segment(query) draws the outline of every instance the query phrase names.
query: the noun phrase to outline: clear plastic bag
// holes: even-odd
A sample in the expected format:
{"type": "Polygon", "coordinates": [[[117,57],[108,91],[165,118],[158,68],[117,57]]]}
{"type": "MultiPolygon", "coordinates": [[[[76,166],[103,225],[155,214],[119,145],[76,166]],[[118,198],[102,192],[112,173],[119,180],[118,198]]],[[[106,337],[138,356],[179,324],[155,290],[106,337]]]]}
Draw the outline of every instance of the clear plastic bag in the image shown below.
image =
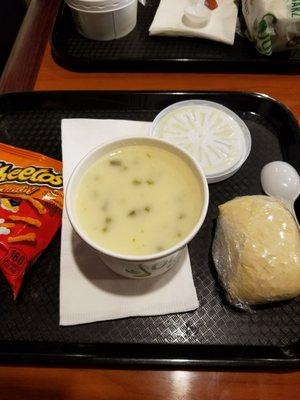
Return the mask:
{"type": "Polygon", "coordinates": [[[213,245],[213,259],[221,282],[226,291],[227,297],[231,304],[243,309],[249,309],[249,305],[289,299],[295,297],[300,294],[300,232],[293,217],[281,202],[268,196],[246,196],[236,198],[218,207],[220,214],[218,219],[216,232],[213,245]]]}

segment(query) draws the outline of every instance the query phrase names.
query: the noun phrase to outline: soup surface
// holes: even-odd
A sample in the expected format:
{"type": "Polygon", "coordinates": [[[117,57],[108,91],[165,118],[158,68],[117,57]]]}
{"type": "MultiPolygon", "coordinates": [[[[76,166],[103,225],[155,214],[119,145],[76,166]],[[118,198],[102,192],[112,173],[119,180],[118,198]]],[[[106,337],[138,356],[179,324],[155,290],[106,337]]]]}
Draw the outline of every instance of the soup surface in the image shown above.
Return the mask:
{"type": "Polygon", "coordinates": [[[172,152],[154,146],[140,145],[130,145],[118,149],[109,154],[103,156],[87,169],[78,186],[75,202],[75,209],[77,220],[90,239],[97,244],[109,250],[126,255],[147,255],[168,249],[188,235],[196,224],[202,208],[203,200],[200,185],[193,171],[182,159],[172,152]]]}

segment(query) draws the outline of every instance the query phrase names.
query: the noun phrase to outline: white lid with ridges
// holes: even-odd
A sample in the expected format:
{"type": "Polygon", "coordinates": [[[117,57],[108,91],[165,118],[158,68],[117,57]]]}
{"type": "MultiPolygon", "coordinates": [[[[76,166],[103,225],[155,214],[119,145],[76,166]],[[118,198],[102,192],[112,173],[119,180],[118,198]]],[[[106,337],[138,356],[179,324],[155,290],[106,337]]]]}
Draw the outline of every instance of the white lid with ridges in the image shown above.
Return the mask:
{"type": "Polygon", "coordinates": [[[198,100],[188,100],[173,104],[160,112],[153,122],[151,135],[172,142],[185,149],[199,162],[204,170],[207,179],[209,183],[217,182],[226,179],[234,174],[241,166],[248,156],[251,148],[251,135],[245,123],[233,112],[220,104],[208,101],[198,100]]]}

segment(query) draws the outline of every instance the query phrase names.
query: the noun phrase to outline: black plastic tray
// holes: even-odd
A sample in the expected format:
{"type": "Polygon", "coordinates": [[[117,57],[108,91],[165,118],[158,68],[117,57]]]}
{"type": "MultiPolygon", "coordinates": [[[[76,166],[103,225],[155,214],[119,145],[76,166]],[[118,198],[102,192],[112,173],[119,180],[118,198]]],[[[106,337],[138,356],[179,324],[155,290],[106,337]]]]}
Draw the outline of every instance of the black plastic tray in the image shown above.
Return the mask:
{"type": "Polygon", "coordinates": [[[260,307],[252,314],[235,310],[228,305],[218,284],[211,256],[211,246],[217,214],[217,205],[238,195],[261,193],[259,174],[264,164],[273,160],[286,159],[300,171],[300,138],[299,127],[294,117],[283,105],[263,95],[242,93],[228,93],[114,92],[36,92],[0,95],[0,141],[35,150],[53,157],[61,158],[60,131],[61,118],[116,118],[151,121],[160,110],[174,102],[189,99],[204,99],[218,102],[236,111],[250,129],[253,143],[250,156],[240,170],[230,179],[210,186],[210,205],[206,220],[199,234],[194,238],[189,247],[195,284],[201,306],[194,312],[162,316],[123,319],[69,327],[59,327],[59,263],[60,241],[59,234],[28,273],[18,301],[14,304],[7,284],[0,273],[0,361],[19,362],[125,364],[191,365],[243,368],[300,368],[300,297],[286,302],[260,307]]]}
{"type": "Polygon", "coordinates": [[[236,34],[234,46],[231,46],[208,40],[196,38],[148,36],[148,31],[160,0],[148,0],[145,7],[139,4],[138,11],[138,20],[135,28],[129,35],[117,40],[105,42],[95,41],[87,39],[77,32],[69,7],[62,4],[55,23],[52,36],[52,54],[57,63],[68,69],[82,71],[125,70],[167,70],[220,71],[225,72],[229,71],[252,72],[256,71],[273,72],[278,69],[282,72],[300,70],[300,49],[287,52],[274,54],[270,57],[260,55],[248,40],[236,34]]]}

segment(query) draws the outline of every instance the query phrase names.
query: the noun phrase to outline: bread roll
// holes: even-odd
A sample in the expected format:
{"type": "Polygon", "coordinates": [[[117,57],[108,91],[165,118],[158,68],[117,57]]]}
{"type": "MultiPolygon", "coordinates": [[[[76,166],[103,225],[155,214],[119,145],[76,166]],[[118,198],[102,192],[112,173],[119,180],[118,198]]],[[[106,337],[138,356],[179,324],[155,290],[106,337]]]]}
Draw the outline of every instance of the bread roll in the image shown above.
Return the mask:
{"type": "Polygon", "coordinates": [[[230,301],[237,305],[257,304],[266,302],[290,299],[300,294],[300,232],[293,217],[283,204],[275,199],[267,196],[246,196],[236,198],[219,206],[219,215],[216,234],[213,245],[213,257],[220,278],[227,292],[230,301]]]}

